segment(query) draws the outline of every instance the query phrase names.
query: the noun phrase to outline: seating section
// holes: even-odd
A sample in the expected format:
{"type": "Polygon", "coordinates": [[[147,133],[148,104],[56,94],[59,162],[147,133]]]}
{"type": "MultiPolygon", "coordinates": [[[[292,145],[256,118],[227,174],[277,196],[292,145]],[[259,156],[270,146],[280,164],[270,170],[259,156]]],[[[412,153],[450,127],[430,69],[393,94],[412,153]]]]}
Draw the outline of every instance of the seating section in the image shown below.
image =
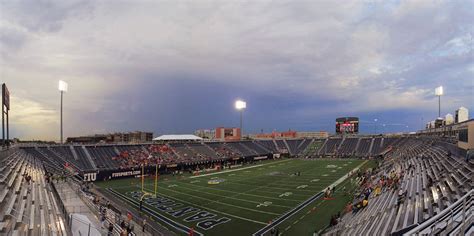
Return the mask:
{"type": "Polygon", "coordinates": [[[220,158],[216,152],[213,149],[206,145],[199,143],[191,143],[187,146],[191,149],[196,153],[199,153],[207,159],[211,160],[215,160],[220,158]]]}
{"type": "Polygon", "coordinates": [[[296,148],[296,152],[295,155],[302,155],[308,147],[313,141],[312,139],[303,139],[300,143],[296,148]]]}
{"type": "Polygon", "coordinates": [[[342,138],[331,138],[329,139],[328,139],[321,149],[320,153],[322,154],[331,155],[336,154],[340,144],[341,144],[342,140],[342,138]]]}
{"type": "Polygon", "coordinates": [[[68,164],[73,165],[74,168],[78,170],[80,170],[84,169],[85,165],[84,167],[82,163],[73,153],[73,150],[71,146],[60,146],[56,147],[51,147],[50,150],[54,152],[58,155],[65,157],[61,159],[65,159],[68,163],[68,164]]]}
{"type": "Polygon", "coordinates": [[[356,148],[359,141],[359,138],[348,138],[344,139],[338,151],[339,154],[348,156],[353,155],[355,154],[356,148]]]}
{"type": "Polygon", "coordinates": [[[436,146],[433,142],[422,139],[409,138],[411,139],[388,139],[383,146],[396,145],[396,149],[388,154],[378,172],[370,177],[374,181],[364,186],[371,189],[382,188],[381,194],[377,196],[373,190],[368,199],[368,206],[352,214],[346,214],[337,225],[327,231],[326,235],[386,235],[402,231],[402,230],[418,224],[439,213],[455,202],[473,188],[473,179],[474,167],[471,163],[467,163],[460,157],[452,155],[442,147],[436,146]],[[400,176],[400,184],[394,187],[388,187],[380,184],[384,179],[391,183],[391,175],[400,176]]]}
{"type": "Polygon", "coordinates": [[[274,140],[275,143],[277,147],[277,150],[280,152],[286,153],[284,152],[289,152],[289,151],[285,143],[285,140],[284,140],[278,139],[280,140],[274,140]]]}
{"type": "Polygon", "coordinates": [[[256,154],[259,155],[266,155],[271,154],[271,151],[267,149],[255,142],[249,141],[245,142],[240,143],[243,145],[248,149],[255,151],[256,154]]]}
{"type": "Polygon", "coordinates": [[[182,159],[186,160],[187,159],[194,159],[196,156],[194,152],[190,149],[183,143],[173,143],[169,145],[171,146],[170,147],[174,149],[177,154],[182,159]]]}
{"type": "Polygon", "coordinates": [[[302,141],[301,139],[296,140],[288,139],[290,140],[285,140],[289,148],[289,153],[295,155],[297,153],[297,149],[299,145],[302,141]]]}
{"type": "Polygon", "coordinates": [[[378,138],[374,138],[372,146],[371,153],[372,155],[376,155],[380,153],[382,150],[382,138],[380,137],[376,137],[378,138]]]}
{"type": "Polygon", "coordinates": [[[314,139],[316,140],[307,141],[308,145],[307,143],[306,147],[302,152],[301,150],[301,155],[306,158],[311,158],[319,157],[319,152],[320,154],[321,149],[324,145],[327,140],[319,139],[314,139]]]}
{"type": "Polygon", "coordinates": [[[54,196],[45,173],[42,162],[48,159],[41,160],[33,156],[28,152],[24,150],[17,150],[0,160],[0,196],[0,235],[68,235],[65,226],[67,224],[60,212],[54,196]]]}
{"type": "Polygon", "coordinates": [[[93,161],[95,161],[97,167],[101,169],[116,169],[120,167],[120,162],[112,157],[118,156],[118,152],[117,154],[113,146],[99,146],[95,147],[93,146],[89,146],[88,145],[87,150],[90,154],[92,157],[93,161]]]}
{"type": "Polygon", "coordinates": [[[273,153],[278,153],[278,152],[275,142],[272,141],[274,140],[257,140],[256,143],[260,144],[262,146],[273,153]]]}
{"type": "Polygon", "coordinates": [[[356,151],[356,155],[361,156],[368,156],[371,145],[373,139],[371,138],[361,138],[359,144],[359,145],[356,151]]]}
{"type": "Polygon", "coordinates": [[[92,165],[88,160],[87,154],[84,152],[87,150],[84,150],[83,146],[74,146],[74,148],[73,148],[77,155],[83,169],[84,170],[90,170],[94,169],[92,165]]]}
{"type": "Polygon", "coordinates": [[[230,142],[226,144],[226,145],[242,156],[252,156],[256,155],[256,153],[251,151],[250,149],[240,144],[242,143],[238,142],[230,142]]]}
{"type": "Polygon", "coordinates": [[[206,145],[213,149],[222,159],[226,159],[237,158],[241,157],[241,154],[230,148],[224,143],[218,142],[214,142],[216,143],[207,143],[206,145]]]}

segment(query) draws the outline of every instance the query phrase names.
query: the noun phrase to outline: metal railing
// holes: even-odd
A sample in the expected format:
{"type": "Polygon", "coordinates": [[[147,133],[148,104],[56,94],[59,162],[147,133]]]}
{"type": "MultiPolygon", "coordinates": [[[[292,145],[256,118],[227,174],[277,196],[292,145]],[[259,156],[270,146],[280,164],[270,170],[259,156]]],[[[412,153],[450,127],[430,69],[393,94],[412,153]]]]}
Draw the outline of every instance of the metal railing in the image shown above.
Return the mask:
{"type": "MultiPolygon", "coordinates": [[[[60,195],[55,185],[51,183],[51,188],[54,195],[57,200],[57,204],[59,209],[64,216],[67,223],[67,227],[66,228],[68,232],[72,234],[72,225],[83,225],[82,229],[83,228],[87,228],[87,234],[81,234],[84,235],[94,235],[91,233],[99,231],[102,235],[106,235],[106,230],[97,226],[89,222],[86,222],[76,217],[74,217],[73,213],[79,214],[83,212],[86,213],[91,209],[87,206],[75,206],[73,207],[69,206],[65,206],[63,202],[64,199],[60,197],[60,195]],[[77,211],[79,208],[79,212],[77,211]]],[[[80,188],[78,188],[76,193],[82,201],[86,200],[79,194],[80,188]]],[[[68,184],[67,182],[63,184],[68,184]]]]}
{"type": "Polygon", "coordinates": [[[421,224],[409,231],[403,235],[418,235],[422,233],[425,234],[436,234],[447,229],[452,229],[460,227],[463,233],[468,221],[472,221],[473,210],[474,204],[474,190],[471,190],[457,201],[445,209],[435,216],[427,220],[421,224]],[[457,221],[454,217],[461,217],[461,221],[457,221]]]}

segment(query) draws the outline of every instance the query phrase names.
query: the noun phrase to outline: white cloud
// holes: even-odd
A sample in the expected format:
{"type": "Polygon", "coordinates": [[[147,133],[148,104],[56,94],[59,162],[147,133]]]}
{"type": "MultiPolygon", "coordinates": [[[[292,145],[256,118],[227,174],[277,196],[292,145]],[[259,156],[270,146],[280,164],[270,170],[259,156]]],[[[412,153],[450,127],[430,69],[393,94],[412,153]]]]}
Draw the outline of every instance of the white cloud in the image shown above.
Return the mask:
{"type": "Polygon", "coordinates": [[[9,120],[11,129],[12,131],[10,136],[15,135],[21,135],[21,138],[26,139],[49,139],[58,136],[59,124],[59,115],[57,110],[48,108],[39,103],[32,100],[25,99],[13,96],[11,98],[11,107],[9,120]],[[58,127],[57,130],[53,128],[58,127]]]}

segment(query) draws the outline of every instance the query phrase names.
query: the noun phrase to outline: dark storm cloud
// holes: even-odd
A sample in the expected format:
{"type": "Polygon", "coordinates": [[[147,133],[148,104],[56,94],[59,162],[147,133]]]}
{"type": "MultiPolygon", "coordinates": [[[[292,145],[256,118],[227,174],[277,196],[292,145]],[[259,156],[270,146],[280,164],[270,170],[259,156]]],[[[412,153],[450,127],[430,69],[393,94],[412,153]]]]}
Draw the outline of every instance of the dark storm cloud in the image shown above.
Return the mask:
{"type": "MultiPolygon", "coordinates": [[[[447,95],[443,97],[443,113],[452,112],[461,105],[473,110],[473,27],[474,9],[472,1],[345,1],[342,5],[329,1],[120,1],[1,1],[0,26],[1,78],[10,85],[15,104],[14,127],[18,136],[56,138],[58,96],[55,85],[59,79],[69,81],[70,89],[66,95],[66,134],[71,135],[141,129],[164,133],[189,133],[195,129],[238,125],[238,113],[232,108],[235,98],[245,99],[249,104],[245,112],[245,127],[252,132],[293,129],[304,130],[331,130],[336,116],[355,115],[369,121],[378,118],[388,131],[405,130],[400,126],[388,124],[407,124],[412,130],[436,116],[436,99],[433,95],[434,86],[445,85],[447,95]],[[35,107],[34,114],[28,113],[29,107],[35,107]]],[[[365,131],[372,130],[370,122],[360,127],[365,131]]]]}

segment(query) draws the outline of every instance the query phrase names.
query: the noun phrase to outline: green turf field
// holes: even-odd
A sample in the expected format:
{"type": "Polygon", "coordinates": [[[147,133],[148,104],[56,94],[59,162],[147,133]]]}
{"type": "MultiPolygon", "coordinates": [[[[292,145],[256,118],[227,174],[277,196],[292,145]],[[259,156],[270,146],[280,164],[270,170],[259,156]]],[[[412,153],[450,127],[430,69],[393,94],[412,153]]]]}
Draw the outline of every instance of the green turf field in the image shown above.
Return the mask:
{"type": "MultiPolygon", "coordinates": [[[[371,163],[358,160],[346,160],[320,159],[312,160],[284,159],[273,161],[265,161],[252,165],[247,165],[240,168],[196,176],[183,176],[179,177],[161,176],[158,185],[158,198],[147,197],[144,206],[153,212],[186,227],[193,227],[198,234],[207,235],[251,235],[275,219],[294,208],[309,198],[317,194],[356,167],[363,165],[367,166],[371,163]],[[302,172],[300,176],[293,175],[298,171],[302,172]]],[[[350,197],[341,192],[336,192],[336,200],[323,200],[322,197],[303,208],[277,226],[283,235],[309,235],[315,230],[321,229],[328,223],[330,215],[341,209],[350,197]]],[[[96,183],[100,187],[106,189],[113,190],[115,195],[132,206],[137,208],[140,195],[140,178],[109,181],[96,183]]],[[[153,192],[154,185],[152,179],[147,179],[145,186],[148,192],[153,192]]],[[[337,189],[345,185],[348,189],[353,187],[348,180],[340,184],[337,189]]]]}

